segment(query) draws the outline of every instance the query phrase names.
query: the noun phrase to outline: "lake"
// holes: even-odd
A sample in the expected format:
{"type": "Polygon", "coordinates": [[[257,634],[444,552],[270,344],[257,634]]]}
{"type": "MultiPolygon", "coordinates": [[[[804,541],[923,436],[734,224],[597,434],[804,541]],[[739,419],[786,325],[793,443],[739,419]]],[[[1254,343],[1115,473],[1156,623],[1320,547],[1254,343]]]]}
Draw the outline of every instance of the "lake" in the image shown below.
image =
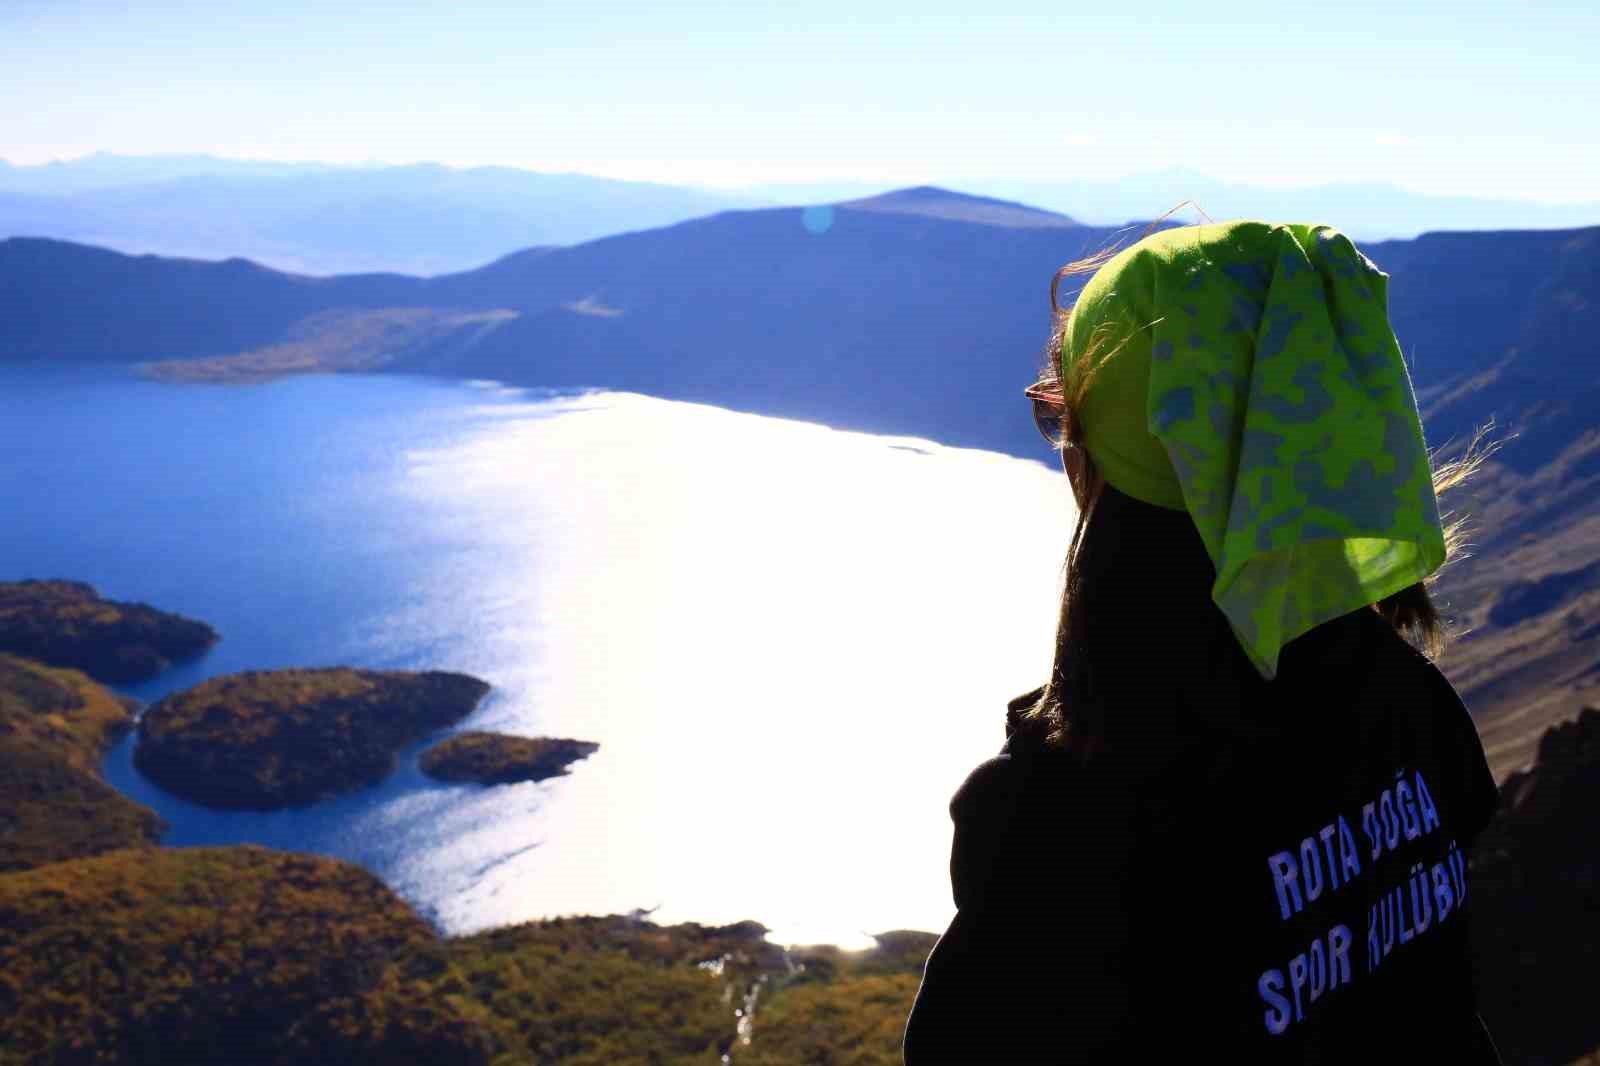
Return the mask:
{"type": "Polygon", "coordinates": [[[223,638],[207,656],[126,691],[146,702],[215,674],[255,668],[328,665],[467,671],[492,683],[494,692],[461,727],[595,740],[601,750],[556,780],[490,788],[433,783],[416,770],[417,745],[383,785],[306,809],[266,813],[213,813],[170,796],[136,774],[128,739],[107,757],[107,778],[171,823],[165,844],[249,842],[345,857],[371,868],[444,930],[459,933],[545,916],[654,910],[656,922],[759,920],[779,942],[863,944],[868,934],[899,928],[941,929],[950,919],[948,799],[967,772],[1001,744],[1005,700],[1041,682],[1049,664],[1061,564],[1073,517],[1064,479],[1045,463],[627,394],[560,394],[403,376],[308,376],[255,386],[168,385],[138,380],[117,369],[0,366],[0,579],[66,577],[212,623],[223,638]]]}

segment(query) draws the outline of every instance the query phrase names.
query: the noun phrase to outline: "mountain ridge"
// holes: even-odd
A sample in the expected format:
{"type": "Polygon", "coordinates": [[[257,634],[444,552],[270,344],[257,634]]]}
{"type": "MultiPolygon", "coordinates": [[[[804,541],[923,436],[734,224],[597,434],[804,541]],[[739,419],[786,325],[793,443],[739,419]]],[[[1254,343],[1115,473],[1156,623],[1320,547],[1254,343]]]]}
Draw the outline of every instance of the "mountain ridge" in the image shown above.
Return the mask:
{"type": "MultiPolygon", "coordinates": [[[[279,269],[322,275],[362,272],[445,273],[483,265],[524,244],[577,244],[602,235],[634,231],[731,208],[782,205],[840,205],[895,190],[890,184],[866,182],[770,183],[728,188],[612,178],[501,165],[457,166],[427,161],[406,163],[239,160],[200,155],[124,156],[102,152],[72,160],[20,165],[0,161],[0,235],[51,236],[128,251],[214,259],[239,253],[279,269]]],[[[1211,218],[1334,219],[1357,240],[1409,239],[1427,231],[1573,228],[1600,223],[1600,202],[1550,202],[1419,192],[1379,181],[1337,181],[1297,187],[1256,186],[1221,180],[1193,170],[1171,168],[1110,179],[939,179],[935,186],[1070,217],[1089,226],[1117,226],[1187,201],[1211,218]]]]}
{"type": "Polygon", "coordinates": [[[1067,228],[1082,225],[1069,216],[1015,201],[962,192],[931,185],[904,188],[829,205],[840,210],[879,211],[1014,228],[1024,228],[1040,226],[1067,228]]]}
{"type": "MultiPolygon", "coordinates": [[[[0,234],[56,237],[130,252],[206,258],[240,254],[285,270],[320,275],[362,272],[440,273],[483,264],[516,247],[535,244],[574,244],[607,234],[649,228],[749,202],[740,196],[670,185],[497,167],[454,168],[435,163],[372,167],[291,165],[227,166],[201,158],[164,165],[160,159],[136,161],[134,180],[120,184],[104,173],[75,181],[73,167],[0,169],[0,234]]],[[[100,168],[115,170],[114,156],[100,168]]]]}
{"type": "MultiPolygon", "coordinates": [[[[1338,219],[1343,230],[1359,241],[1410,239],[1429,231],[1580,228],[1600,223],[1600,201],[1545,202],[1489,196],[1424,193],[1381,181],[1337,181],[1290,187],[1264,186],[1218,179],[1184,167],[1104,179],[967,179],[942,182],[953,188],[1030,203],[1045,209],[1066,211],[1088,225],[1111,225],[1187,202],[1218,222],[1254,216],[1296,221],[1338,219]]],[[[878,187],[845,183],[811,185],[750,185],[749,194],[783,202],[820,202],[864,195],[878,187]]]]}

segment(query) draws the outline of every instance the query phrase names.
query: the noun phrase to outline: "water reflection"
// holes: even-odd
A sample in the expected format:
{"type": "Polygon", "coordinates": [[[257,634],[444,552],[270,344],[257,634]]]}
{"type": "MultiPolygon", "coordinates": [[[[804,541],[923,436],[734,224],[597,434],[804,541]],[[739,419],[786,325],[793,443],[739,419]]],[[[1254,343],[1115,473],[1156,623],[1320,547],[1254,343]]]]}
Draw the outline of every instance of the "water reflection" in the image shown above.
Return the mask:
{"type": "Polygon", "coordinates": [[[547,402],[524,416],[501,411],[500,424],[468,443],[412,455],[415,492],[469,518],[502,586],[477,640],[500,651],[487,675],[501,688],[485,726],[593,738],[602,749],[552,788],[552,803],[506,834],[537,834],[544,846],[488,873],[445,914],[470,925],[522,905],[547,913],[620,912],[660,904],[657,920],[764,921],[785,941],[852,941],[885,928],[936,928],[949,918],[947,797],[966,771],[999,744],[1004,699],[1035,684],[1048,660],[1061,551],[1070,517],[1058,477],[1042,464],[624,395],[547,402]],[[541,589],[530,603],[516,590],[541,589]]]}
{"type": "Polygon", "coordinates": [[[556,781],[489,788],[438,785],[416,771],[414,747],[383,785],[305,810],[264,814],[207,812],[162,793],[134,773],[126,744],[112,754],[107,774],[173,823],[173,844],[247,840],[344,856],[373,868],[448,931],[466,931],[544,915],[655,910],[654,921],[764,922],[781,942],[863,943],[866,934],[897,928],[939,929],[949,918],[947,798],[966,772],[1000,744],[1005,699],[1036,684],[1047,666],[1061,559],[1072,518],[1060,475],[1040,463],[622,394],[537,398],[459,386],[442,402],[438,384],[348,381],[290,385],[307,401],[346,412],[340,426],[285,425],[267,442],[226,403],[217,416],[238,426],[240,452],[294,438],[305,451],[261,462],[283,499],[261,500],[262,488],[230,490],[224,515],[247,548],[212,559],[213,524],[169,530],[169,547],[99,579],[106,594],[138,596],[215,621],[225,638],[210,658],[141,691],[147,697],[228,668],[330,664],[464,670],[496,686],[467,727],[598,740],[602,748],[556,781]],[[354,413],[361,388],[419,389],[414,411],[390,396],[366,423],[354,413]]]}

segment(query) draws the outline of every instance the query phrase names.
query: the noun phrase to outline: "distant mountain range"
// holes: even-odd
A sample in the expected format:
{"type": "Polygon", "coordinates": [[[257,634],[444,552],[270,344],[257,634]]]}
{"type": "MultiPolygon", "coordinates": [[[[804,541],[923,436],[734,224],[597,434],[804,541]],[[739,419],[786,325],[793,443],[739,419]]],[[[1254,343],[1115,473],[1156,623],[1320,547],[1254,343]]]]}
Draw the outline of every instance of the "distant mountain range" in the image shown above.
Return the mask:
{"type": "MultiPolygon", "coordinates": [[[[1573,228],[1600,224],[1600,201],[1562,204],[1420,193],[1382,182],[1344,182],[1292,188],[1277,188],[1225,182],[1198,172],[1181,168],[1109,179],[1081,179],[1054,181],[992,179],[941,183],[958,191],[1019,201],[1062,212],[1091,225],[1113,225],[1156,216],[1188,201],[1194,205],[1178,215],[1184,222],[1254,218],[1329,223],[1362,241],[1414,237],[1428,231],[1573,228]]],[[[800,204],[857,198],[885,191],[885,185],[855,182],[752,186],[743,192],[771,203],[800,204]]]]}
{"type": "Polygon", "coordinates": [[[200,154],[133,156],[101,152],[73,159],[24,165],[0,160],[0,190],[35,195],[69,195],[130,185],[146,184],[195,177],[261,178],[302,176],[341,170],[379,169],[375,167],[353,167],[313,162],[284,162],[231,159],[200,154]]]}
{"type": "MultiPolygon", "coordinates": [[[[427,275],[476,268],[522,247],[575,244],[625,232],[654,228],[728,209],[829,203],[874,197],[889,187],[858,182],[759,185],[736,190],[711,190],[500,167],[452,168],[429,163],[402,166],[246,161],[202,156],[122,156],[102,153],[70,161],[28,166],[0,163],[0,235],[49,237],[139,253],[214,259],[244,257],[274,268],[312,274],[387,272],[427,275]]],[[[1213,220],[1246,217],[1330,222],[1360,240],[1413,237],[1425,231],[1566,228],[1600,224],[1600,202],[1555,205],[1511,200],[1428,195],[1380,183],[1337,183],[1291,190],[1226,183],[1191,170],[1175,169],[1106,180],[1017,181],[998,178],[945,184],[972,195],[1029,203],[1101,227],[1157,216],[1187,200],[1213,220]]],[[[1188,209],[1185,222],[1204,217],[1188,209]]]]}
{"type": "MultiPolygon", "coordinates": [[[[151,372],[180,379],[251,380],[307,370],[397,370],[552,386],[617,388],[1047,459],[1019,394],[1043,359],[1049,279],[1059,264],[1140,232],[1092,226],[1020,204],[920,187],[828,206],[735,211],[568,247],[527,249],[471,271],[430,278],[372,275],[313,278],[276,272],[242,260],[203,262],[126,255],[54,240],[0,241],[0,359],[160,362],[151,372]]],[[[1492,416],[1511,438],[1466,504],[1480,519],[1477,555],[1450,573],[1443,587],[1472,633],[1445,662],[1478,716],[1498,770],[1526,765],[1544,727],[1571,716],[1600,681],[1600,415],[1600,227],[1569,230],[1426,234],[1414,240],[1365,243],[1364,250],[1391,275],[1392,320],[1410,360],[1432,443],[1459,442],[1492,416]]]]}
{"type": "Polygon", "coordinates": [[[29,168],[0,164],[0,235],[44,236],[89,243],[129,252],[215,258],[238,256],[310,274],[375,271],[433,274],[479,266],[519,247],[578,243],[611,234],[660,226],[752,202],[736,196],[673,186],[499,167],[457,169],[436,165],[337,167],[321,164],[250,163],[199,157],[96,157],[29,168]]]}

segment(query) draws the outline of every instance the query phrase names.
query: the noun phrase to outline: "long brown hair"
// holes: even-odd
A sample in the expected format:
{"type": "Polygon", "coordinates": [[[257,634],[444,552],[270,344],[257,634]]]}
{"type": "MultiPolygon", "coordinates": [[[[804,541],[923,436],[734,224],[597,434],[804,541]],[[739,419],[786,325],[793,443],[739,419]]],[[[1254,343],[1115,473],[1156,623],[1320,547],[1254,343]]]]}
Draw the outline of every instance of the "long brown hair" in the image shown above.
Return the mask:
{"type": "MultiPolygon", "coordinates": [[[[1108,708],[1137,699],[1161,664],[1109,661],[1157,645],[1157,614],[1129,588],[1104,598],[1098,610],[1091,610],[1089,590],[1112,584],[1110,571],[1134,552],[1142,531],[1159,550],[1142,553],[1140,568],[1147,571],[1152,558],[1165,569],[1157,589],[1164,601],[1161,615],[1171,640],[1210,643],[1200,654],[1210,665],[1220,657],[1242,655],[1208,594],[1214,571],[1187,513],[1161,511],[1128,498],[1103,483],[1083,446],[1082,427],[1075,414],[1098,369],[1120,349],[1106,346],[1106,336],[1091,336],[1070,383],[1061,379],[1060,358],[1074,304],[1061,302],[1062,282],[1095,272],[1122,249],[1114,245],[1060,267],[1050,283],[1051,329],[1036,390],[1061,398],[1061,447],[1079,449],[1084,497],[1067,551],[1053,662],[1039,701],[1016,717],[1019,727],[1045,745],[1089,756],[1106,745],[1114,728],[1108,708]],[[1107,505],[1116,509],[1116,532],[1089,545],[1092,518],[1107,505]],[[1092,613],[1102,631],[1096,640],[1089,626],[1092,613]]],[[[1378,615],[1424,654],[1434,659],[1444,651],[1450,628],[1429,591],[1439,573],[1371,605],[1378,615]]],[[[1499,447],[1489,441],[1492,424],[1480,429],[1463,448],[1445,447],[1432,451],[1434,491],[1438,497],[1468,481],[1499,447]]],[[[1468,528],[1466,517],[1445,511],[1446,566],[1466,554],[1468,528]]],[[[1144,230],[1152,233],[1174,212],[1168,212],[1144,230]]]]}

